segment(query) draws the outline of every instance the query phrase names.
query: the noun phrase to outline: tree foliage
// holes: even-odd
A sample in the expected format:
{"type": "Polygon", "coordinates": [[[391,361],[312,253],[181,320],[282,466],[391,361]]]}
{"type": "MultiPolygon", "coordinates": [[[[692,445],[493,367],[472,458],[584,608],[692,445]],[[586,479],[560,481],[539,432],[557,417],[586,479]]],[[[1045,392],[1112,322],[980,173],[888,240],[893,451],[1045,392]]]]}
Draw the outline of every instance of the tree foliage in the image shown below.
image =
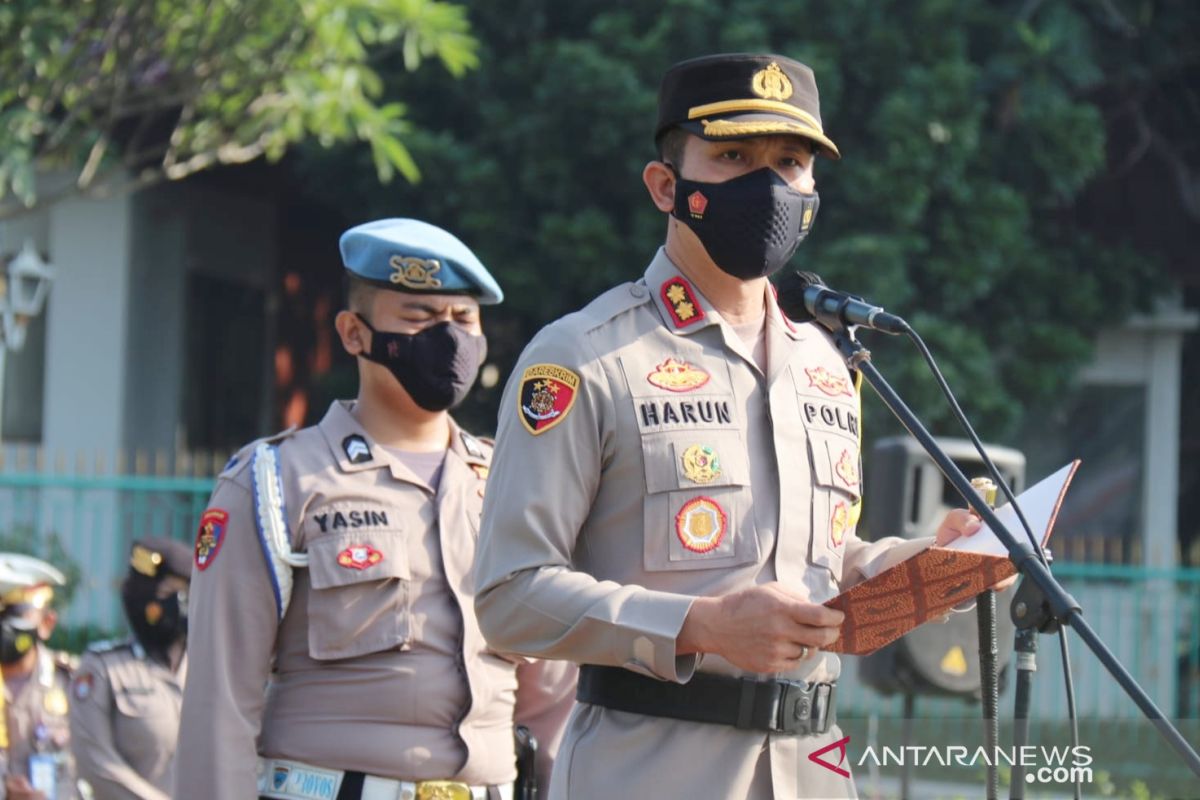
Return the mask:
{"type": "MultiPolygon", "coordinates": [[[[369,163],[341,154],[306,158],[308,177],[351,220],[384,215],[415,215],[446,225],[475,248],[498,276],[509,297],[497,314],[504,339],[493,338],[493,354],[507,368],[521,345],[546,321],[582,305],[606,286],[639,276],[666,228],[641,187],[640,170],[654,154],[651,140],[658,78],[676,60],[714,52],[770,50],[798,58],[816,69],[827,133],[841,146],[843,161],[819,163],[820,219],[793,263],[901,312],[922,332],[985,436],[1008,437],[1026,413],[1055,397],[1089,353],[1093,333],[1146,303],[1162,272],[1156,259],[1133,249],[1118,229],[1099,236],[1074,218],[1082,194],[1108,170],[1104,89],[1129,78],[1147,43],[1156,41],[1162,64],[1196,59],[1195,14],[1190,5],[1146,0],[1064,3],[939,0],[667,0],[661,3],[517,0],[473,8],[472,23],[482,42],[481,69],[458,84],[432,73],[407,74],[397,62],[382,66],[390,91],[410,99],[413,119],[422,127],[408,141],[427,178],[420,186],[380,190],[371,185],[369,163]]],[[[949,434],[948,415],[912,350],[872,339],[877,362],[936,429],[949,434]]]]}
{"type": "Polygon", "coordinates": [[[403,140],[409,129],[402,100],[392,97],[383,102],[384,84],[371,59],[395,52],[405,70],[414,70],[424,58],[437,58],[455,78],[477,65],[476,46],[462,7],[435,0],[8,0],[0,9],[0,198],[14,195],[0,213],[14,214],[38,201],[35,173],[50,168],[65,169],[74,177],[61,192],[99,191],[131,175],[135,187],[165,178],[179,179],[216,164],[240,163],[264,156],[277,160],[289,145],[312,137],[325,146],[354,139],[369,143],[375,174],[385,183],[398,171],[413,181],[419,172],[403,140]]]}

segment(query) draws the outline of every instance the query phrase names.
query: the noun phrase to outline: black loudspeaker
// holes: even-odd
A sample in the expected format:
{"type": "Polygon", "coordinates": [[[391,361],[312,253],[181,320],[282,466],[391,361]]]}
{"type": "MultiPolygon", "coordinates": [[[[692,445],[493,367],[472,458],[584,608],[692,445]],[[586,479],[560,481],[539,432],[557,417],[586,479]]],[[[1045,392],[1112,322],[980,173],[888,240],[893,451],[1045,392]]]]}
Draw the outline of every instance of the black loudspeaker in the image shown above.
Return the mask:
{"type": "MultiPolygon", "coordinates": [[[[864,682],[883,694],[903,693],[917,695],[979,697],[980,687],[977,616],[973,611],[952,613],[947,623],[931,622],[914,629],[899,640],[860,660],[859,676],[864,682]]],[[[879,441],[873,449],[868,467],[864,505],[864,525],[872,539],[893,535],[914,538],[932,535],[947,512],[967,505],[917,442],[910,437],[894,437],[879,441]]],[[[1013,647],[1014,628],[1008,611],[1014,587],[997,596],[998,675],[1002,692],[1013,647]]],[[[985,445],[986,452],[1016,495],[1024,487],[1025,457],[1020,451],[996,445],[985,445]]],[[[937,442],[968,478],[987,476],[987,469],[973,445],[966,439],[939,438],[937,442]]],[[[1002,492],[995,501],[999,507],[1007,502],[1002,492]]]]}

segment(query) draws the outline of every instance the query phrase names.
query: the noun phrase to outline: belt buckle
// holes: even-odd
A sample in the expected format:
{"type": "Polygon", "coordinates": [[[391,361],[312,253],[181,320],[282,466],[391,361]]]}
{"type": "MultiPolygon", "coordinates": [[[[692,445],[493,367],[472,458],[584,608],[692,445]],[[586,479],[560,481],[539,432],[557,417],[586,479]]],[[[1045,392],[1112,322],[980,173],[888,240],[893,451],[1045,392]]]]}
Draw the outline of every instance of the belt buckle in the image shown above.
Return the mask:
{"type": "Polygon", "coordinates": [[[784,681],[783,686],[778,723],[778,730],[783,733],[806,736],[813,734],[813,706],[816,686],[805,681],[784,681]]]}
{"type": "Polygon", "coordinates": [[[419,781],[416,785],[416,800],[472,800],[472,794],[469,785],[461,782],[441,780],[419,781]]]}

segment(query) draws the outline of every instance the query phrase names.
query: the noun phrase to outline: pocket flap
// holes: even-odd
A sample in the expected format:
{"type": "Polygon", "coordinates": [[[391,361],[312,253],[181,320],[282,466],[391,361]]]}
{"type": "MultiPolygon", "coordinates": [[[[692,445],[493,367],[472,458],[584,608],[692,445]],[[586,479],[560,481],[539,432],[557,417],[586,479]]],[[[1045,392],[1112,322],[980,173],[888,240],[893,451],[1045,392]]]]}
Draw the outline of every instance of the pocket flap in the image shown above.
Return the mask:
{"type": "Polygon", "coordinates": [[[740,433],[736,431],[697,431],[693,432],[642,436],[642,442],[647,492],[651,494],[668,491],[690,490],[724,486],[749,486],[749,468],[740,433]]]}
{"type": "Polygon", "coordinates": [[[860,451],[857,441],[840,435],[810,431],[810,451],[815,483],[821,486],[836,489],[857,499],[862,495],[860,451]]]}
{"type": "Polygon", "coordinates": [[[392,578],[408,579],[410,575],[407,551],[403,531],[372,531],[363,532],[352,531],[319,536],[308,543],[310,581],[313,588],[320,590],[392,578]]]}

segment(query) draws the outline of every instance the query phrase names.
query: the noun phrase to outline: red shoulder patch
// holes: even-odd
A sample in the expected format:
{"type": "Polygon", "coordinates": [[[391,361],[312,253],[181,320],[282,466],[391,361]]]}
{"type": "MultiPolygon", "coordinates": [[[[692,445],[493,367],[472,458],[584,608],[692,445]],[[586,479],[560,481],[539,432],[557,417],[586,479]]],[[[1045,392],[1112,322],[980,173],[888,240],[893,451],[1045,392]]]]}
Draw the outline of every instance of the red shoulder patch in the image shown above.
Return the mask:
{"type": "Polygon", "coordinates": [[[216,508],[210,508],[204,512],[201,518],[194,548],[195,565],[199,570],[204,570],[213,563],[224,541],[228,516],[226,511],[216,508]]]}

